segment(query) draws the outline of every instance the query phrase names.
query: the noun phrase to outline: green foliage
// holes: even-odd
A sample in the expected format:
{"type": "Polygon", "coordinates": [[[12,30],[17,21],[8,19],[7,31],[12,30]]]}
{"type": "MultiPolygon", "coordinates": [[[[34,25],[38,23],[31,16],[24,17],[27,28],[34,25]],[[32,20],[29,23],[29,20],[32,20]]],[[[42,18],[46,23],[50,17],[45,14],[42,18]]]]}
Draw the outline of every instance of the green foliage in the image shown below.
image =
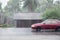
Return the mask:
{"type": "Polygon", "coordinates": [[[0,26],[1,27],[7,27],[7,24],[3,24],[1,25],[0,26]]]}
{"type": "Polygon", "coordinates": [[[7,24],[3,24],[2,27],[7,27],[7,24]]]}
{"type": "Polygon", "coordinates": [[[9,27],[13,27],[13,25],[1,24],[0,27],[5,28],[9,27]]]}
{"type": "Polygon", "coordinates": [[[42,16],[42,17],[44,20],[47,19],[60,19],[60,8],[54,7],[53,8],[47,9],[42,16]]]}

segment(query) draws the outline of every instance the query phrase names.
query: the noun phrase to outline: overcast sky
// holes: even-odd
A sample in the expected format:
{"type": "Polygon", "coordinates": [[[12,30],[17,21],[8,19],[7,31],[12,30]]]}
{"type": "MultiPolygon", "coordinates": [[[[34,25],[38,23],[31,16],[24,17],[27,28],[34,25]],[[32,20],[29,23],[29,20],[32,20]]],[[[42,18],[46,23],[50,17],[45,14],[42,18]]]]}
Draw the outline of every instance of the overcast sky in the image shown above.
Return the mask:
{"type": "Polygon", "coordinates": [[[0,0],[1,3],[2,1],[2,8],[3,8],[8,4],[6,3],[10,0],[0,0]]]}
{"type": "MultiPolygon", "coordinates": [[[[6,3],[10,0],[0,0],[1,3],[2,1],[2,8],[3,8],[8,4],[6,3]]],[[[57,0],[53,0],[55,1],[57,0]]]]}

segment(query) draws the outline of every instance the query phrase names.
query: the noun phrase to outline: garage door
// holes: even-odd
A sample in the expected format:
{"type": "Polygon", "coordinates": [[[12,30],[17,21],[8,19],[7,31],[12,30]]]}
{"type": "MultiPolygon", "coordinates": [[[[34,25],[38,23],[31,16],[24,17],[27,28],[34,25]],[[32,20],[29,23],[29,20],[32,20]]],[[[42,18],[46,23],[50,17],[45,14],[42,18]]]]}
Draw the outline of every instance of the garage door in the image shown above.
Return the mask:
{"type": "Polygon", "coordinates": [[[39,23],[43,20],[16,20],[16,27],[29,27],[33,24],[35,23],[39,23]]]}

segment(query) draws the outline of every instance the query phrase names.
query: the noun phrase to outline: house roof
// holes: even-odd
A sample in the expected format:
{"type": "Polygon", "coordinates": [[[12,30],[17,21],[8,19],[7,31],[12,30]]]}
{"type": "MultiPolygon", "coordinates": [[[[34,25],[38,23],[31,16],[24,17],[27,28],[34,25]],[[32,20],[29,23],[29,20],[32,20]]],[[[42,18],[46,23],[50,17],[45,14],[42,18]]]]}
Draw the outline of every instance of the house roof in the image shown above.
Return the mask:
{"type": "Polygon", "coordinates": [[[41,14],[39,13],[17,13],[15,14],[14,14],[13,18],[19,20],[26,19],[31,20],[32,19],[33,20],[38,19],[42,19],[41,16],[41,14]]]}

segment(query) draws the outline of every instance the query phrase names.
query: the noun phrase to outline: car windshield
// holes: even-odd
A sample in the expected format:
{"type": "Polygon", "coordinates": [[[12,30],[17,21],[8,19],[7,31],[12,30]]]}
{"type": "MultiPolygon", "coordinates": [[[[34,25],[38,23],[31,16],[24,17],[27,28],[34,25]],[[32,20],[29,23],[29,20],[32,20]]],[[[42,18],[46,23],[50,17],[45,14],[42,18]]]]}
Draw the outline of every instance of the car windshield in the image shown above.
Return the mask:
{"type": "Polygon", "coordinates": [[[55,24],[60,23],[60,21],[58,20],[52,20],[48,19],[50,20],[46,20],[41,23],[50,24],[55,24]]]}
{"type": "Polygon", "coordinates": [[[41,23],[49,24],[52,22],[50,21],[46,20],[41,23]]]}

